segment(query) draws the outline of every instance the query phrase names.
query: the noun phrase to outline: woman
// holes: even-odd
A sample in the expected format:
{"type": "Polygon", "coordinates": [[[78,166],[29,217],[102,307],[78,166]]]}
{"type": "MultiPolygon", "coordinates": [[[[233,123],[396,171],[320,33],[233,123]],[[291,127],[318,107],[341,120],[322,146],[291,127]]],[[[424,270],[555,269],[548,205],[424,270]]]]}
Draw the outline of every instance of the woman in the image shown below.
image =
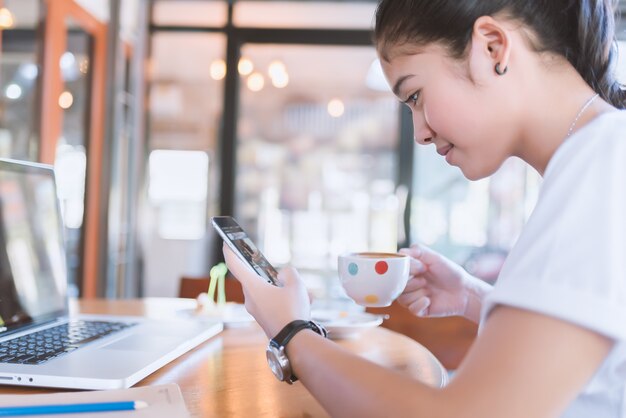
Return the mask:
{"type": "MultiPolygon", "coordinates": [[[[286,346],[286,354],[294,373],[332,416],[497,417],[626,417],[626,111],[626,95],[614,78],[614,12],[610,0],[382,0],[376,14],[375,42],[385,75],[396,96],[412,110],[415,141],[422,145],[433,144],[450,165],[459,167],[467,178],[474,180],[493,174],[510,155],[523,159],[544,176],[541,195],[521,237],[509,255],[494,289],[478,280],[442,256],[420,245],[402,251],[413,256],[412,277],[399,300],[418,316],[463,315],[482,324],[480,334],[450,384],[442,389],[431,388],[351,355],[308,328],[295,334],[286,346]]],[[[289,267],[280,272],[284,287],[271,287],[250,273],[228,249],[224,249],[228,265],[244,286],[246,305],[271,339],[294,319],[309,319],[309,302],[298,273],[289,267]]]]}

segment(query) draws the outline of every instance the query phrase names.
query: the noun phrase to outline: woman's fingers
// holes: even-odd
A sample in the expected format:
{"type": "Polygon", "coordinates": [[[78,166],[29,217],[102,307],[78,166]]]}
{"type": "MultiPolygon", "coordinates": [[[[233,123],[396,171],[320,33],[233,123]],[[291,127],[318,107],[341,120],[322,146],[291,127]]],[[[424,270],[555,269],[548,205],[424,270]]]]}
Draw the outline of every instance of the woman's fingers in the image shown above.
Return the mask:
{"type": "Polygon", "coordinates": [[[229,247],[223,242],[222,248],[223,254],[228,268],[233,274],[238,279],[239,265],[238,267],[239,261],[237,257],[229,247]]]}
{"type": "Polygon", "coordinates": [[[263,282],[260,278],[254,277],[253,278],[253,274],[238,256],[225,244],[223,244],[223,252],[226,263],[228,268],[233,274],[242,284],[244,286],[254,285],[254,280],[258,279],[259,284],[263,282]]]}
{"type": "Polygon", "coordinates": [[[410,248],[404,248],[399,250],[400,254],[408,255],[410,258],[410,275],[415,276],[423,273],[427,271],[427,266],[421,261],[415,258],[414,254],[410,248]]]}
{"type": "Polygon", "coordinates": [[[426,286],[427,282],[428,281],[424,278],[419,277],[415,278],[412,278],[408,281],[403,293],[413,292],[414,291],[426,286]]]}
{"type": "Polygon", "coordinates": [[[423,288],[418,289],[418,290],[410,292],[405,292],[397,299],[400,304],[406,307],[408,307],[416,301],[422,297],[429,296],[429,292],[423,288]]]}
{"type": "Polygon", "coordinates": [[[421,317],[428,316],[429,312],[429,308],[431,301],[428,296],[422,296],[414,302],[407,307],[415,315],[421,317]]]}
{"type": "Polygon", "coordinates": [[[410,263],[410,268],[409,272],[411,276],[416,276],[422,274],[427,271],[426,270],[426,266],[421,261],[414,258],[411,258],[410,263]]]}
{"type": "Polygon", "coordinates": [[[288,286],[294,284],[299,280],[299,276],[296,269],[291,266],[283,267],[279,272],[278,277],[279,282],[284,286],[288,286]]]}
{"type": "Polygon", "coordinates": [[[422,262],[427,265],[435,264],[441,260],[441,255],[428,247],[424,245],[420,244],[414,244],[409,248],[404,248],[398,252],[409,255],[414,258],[422,262]]]}

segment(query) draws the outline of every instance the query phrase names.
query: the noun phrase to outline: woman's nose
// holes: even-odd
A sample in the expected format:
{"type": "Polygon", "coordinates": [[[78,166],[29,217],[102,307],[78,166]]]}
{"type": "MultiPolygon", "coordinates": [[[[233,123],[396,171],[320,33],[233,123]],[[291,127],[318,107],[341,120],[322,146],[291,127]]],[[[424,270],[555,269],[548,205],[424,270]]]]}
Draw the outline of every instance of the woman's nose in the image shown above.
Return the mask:
{"type": "Polygon", "coordinates": [[[432,141],[432,136],[428,136],[426,137],[422,136],[414,135],[414,141],[419,144],[422,145],[427,145],[431,143],[432,141]]]}
{"type": "Polygon", "coordinates": [[[422,145],[427,145],[432,143],[435,134],[426,121],[424,115],[420,113],[413,116],[414,138],[415,142],[422,145]]]}

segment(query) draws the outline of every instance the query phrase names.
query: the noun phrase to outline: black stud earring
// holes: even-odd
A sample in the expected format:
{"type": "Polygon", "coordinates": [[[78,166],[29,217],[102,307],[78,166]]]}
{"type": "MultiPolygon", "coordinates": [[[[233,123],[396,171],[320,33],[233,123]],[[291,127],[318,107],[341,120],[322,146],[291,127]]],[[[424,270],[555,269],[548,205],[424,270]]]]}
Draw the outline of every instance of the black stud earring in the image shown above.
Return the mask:
{"type": "Polygon", "coordinates": [[[495,66],[495,72],[499,75],[501,76],[507,73],[508,69],[508,67],[505,67],[504,70],[501,70],[500,67],[500,63],[497,63],[495,66]]]}

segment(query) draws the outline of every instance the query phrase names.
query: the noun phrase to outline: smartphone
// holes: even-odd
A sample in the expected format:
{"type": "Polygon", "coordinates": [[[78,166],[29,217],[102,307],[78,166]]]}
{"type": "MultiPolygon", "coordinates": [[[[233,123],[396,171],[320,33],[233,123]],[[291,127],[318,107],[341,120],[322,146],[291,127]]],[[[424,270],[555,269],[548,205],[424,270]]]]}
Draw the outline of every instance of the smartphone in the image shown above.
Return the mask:
{"type": "Polygon", "coordinates": [[[224,241],[248,266],[262,278],[272,285],[280,286],[277,278],[278,274],[274,267],[269,263],[247,234],[235,220],[235,219],[229,216],[217,216],[211,218],[213,226],[224,241]]]}

